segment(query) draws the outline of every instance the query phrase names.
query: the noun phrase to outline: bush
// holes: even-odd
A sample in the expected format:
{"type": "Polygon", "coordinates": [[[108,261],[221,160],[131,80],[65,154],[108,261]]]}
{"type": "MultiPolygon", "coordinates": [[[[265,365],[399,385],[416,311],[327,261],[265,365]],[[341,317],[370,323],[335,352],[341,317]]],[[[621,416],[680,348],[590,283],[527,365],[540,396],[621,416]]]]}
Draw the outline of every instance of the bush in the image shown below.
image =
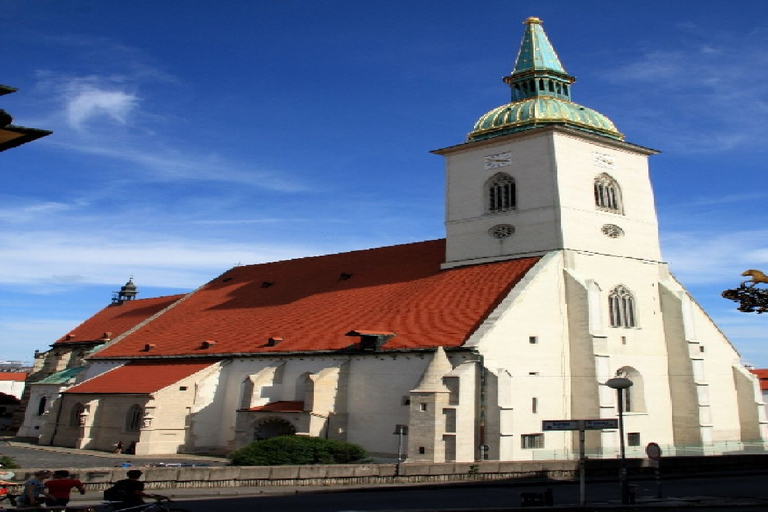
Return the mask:
{"type": "Polygon", "coordinates": [[[19,468],[14,459],[11,458],[11,457],[0,455],[0,468],[5,469],[12,469],[19,468]]]}
{"type": "Polygon", "coordinates": [[[314,437],[298,436],[281,436],[254,442],[229,454],[231,465],[248,466],[295,465],[326,464],[340,464],[361,463],[369,460],[366,451],[360,446],[350,443],[314,437]]]}

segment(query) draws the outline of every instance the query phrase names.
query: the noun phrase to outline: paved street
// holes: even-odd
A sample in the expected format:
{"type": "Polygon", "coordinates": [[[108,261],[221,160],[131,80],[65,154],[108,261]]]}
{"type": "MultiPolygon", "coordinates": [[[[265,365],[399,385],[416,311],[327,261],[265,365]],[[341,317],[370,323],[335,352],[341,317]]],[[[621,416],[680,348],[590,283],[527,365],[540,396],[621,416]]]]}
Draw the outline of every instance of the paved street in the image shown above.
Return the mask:
{"type": "Polygon", "coordinates": [[[118,466],[127,461],[134,466],[143,466],[151,464],[168,463],[218,465],[226,465],[226,459],[222,458],[205,457],[186,455],[154,456],[138,456],[122,454],[118,455],[104,452],[89,450],[81,450],[53,447],[41,447],[33,444],[17,442],[10,438],[0,438],[0,454],[12,457],[20,467],[32,469],[42,468],[47,469],[72,468],[111,467],[118,466]]]}

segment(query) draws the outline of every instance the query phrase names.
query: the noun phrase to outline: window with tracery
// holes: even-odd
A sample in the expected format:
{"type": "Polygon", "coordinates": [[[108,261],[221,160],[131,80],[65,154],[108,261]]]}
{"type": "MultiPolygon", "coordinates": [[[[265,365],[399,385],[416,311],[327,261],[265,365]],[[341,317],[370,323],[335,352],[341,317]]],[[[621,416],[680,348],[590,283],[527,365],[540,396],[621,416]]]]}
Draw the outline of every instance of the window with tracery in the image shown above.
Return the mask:
{"type": "Polygon", "coordinates": [[[515,209],[516,205],[516,192],[514,179],[509,175],[502,173],[498,173],[489,180],[486,187],[487,197],[487,213],[495,213],[507,211],[515,209]]]}
{"type": "Polygon", "coordinates": [[[637,323],[636,321],[635,302],[633,295],[625,286],[618,286],[611,291],[609,295],[609,305],[610,323],[611,327],[623,327],[625,328],[636,327],[637,323]]]}
{"type": "Polygon", "coordinates": [[[595,179],[594,188],[595,203],[598,208],[615,213],[623,214],[623,210],[620,189],[616,181],[607,174],[601,174],[595,179]]]}
{"type": "Polygon", "coordinates": [[[134,404],[128,410],[127,415],[126,413],[125,430],[128,432],[139,432],[142,425],[142,421],[143,411],[140,405],[134,404]]]}

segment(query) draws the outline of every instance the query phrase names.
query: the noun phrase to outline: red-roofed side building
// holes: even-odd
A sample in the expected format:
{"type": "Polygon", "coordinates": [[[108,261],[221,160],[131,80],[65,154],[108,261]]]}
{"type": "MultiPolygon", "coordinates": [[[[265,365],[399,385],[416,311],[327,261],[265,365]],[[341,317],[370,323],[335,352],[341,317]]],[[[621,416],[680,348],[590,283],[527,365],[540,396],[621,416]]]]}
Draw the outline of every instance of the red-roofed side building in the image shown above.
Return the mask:
{"type": "MultiPolygon", "coordinates": [[[[662,259],[648,158],[657,151],[627,142],[608,117],[570,101],[574,78],[565,72],[538,19],[529,17],[514,70],[505,80],[514,99],[481,116],[464,142],[433,152],[445,157],[446,239],[232,268],[156,314],[143,319],[87,356],[87,364],[49,411],[40,443],[108,450],[120,440],[137,454],[188,452],[225,453],[259,439],[292,434],[322,437],[361,444],[371,455],[396,459],[401,440],[409,462],[500,461],[577,458],[579,432],[550,431],[544,421],[615,417],[622,410],[626,440],[613,428],[586,435],[588,456],[616,458],[625,446],[628,457],[645,457],[644,446],[652,440],[668,455],[766,450],[766,419],[755,377],[741,363],[739,353],[674,276],[662,259]],[[611,385],[632,384],[619,395],[611,385]]],[[[75,338],[58,340],[56,346],[77,343],[78,331],[75,338]]]]}
{"type": "Polygon", "coordinates": [[[52,440],[54,444],[63,444],[79,448],[91,448],[91,438],[80,435],[83,428],[96,429],[110,433],[111,446],[99,446],[106,450],[121,442],[127,453],[137,453],[137,435],[144,431],[141,441],[146,446],[152,446],[156,453],[175,453],[179,446],[190,444],[189,433],[187,427],[188,413],[194,406],[196,394],[203,383],[217,379],[219,363],[197,359],[189,361],[176,361],[171,364],[163,361],[135,361],[111,369],[96,377],[70,387],[64,393],[66,417],[58,424],[48,423],[41,433],[41,437],[52,440]],[[69,439],[78,439],[74,444],[68,443],[69,439]],[[155,407],[160,402],[164,407],[155,407]]]}
{"type": "Polygon", "coordinates": [[[55,341],[49,350],[35,353],[35,363],[32,372],[28,375],[21,400],[21,405],[14,413],[11,426],[19,438],[38,439],[47,420],[50,407],[58,397],[60,392],[74,382],[79,370],[84,364],[84,358],[94,350],[108,342],[125,334],[181,299],[184,295],[179,295],[142,299],[136,299],[135,285],[130,279],[115,296],[110,304],[55,341]],[[35,384],[46,381],[40,385],[35,384]]]}

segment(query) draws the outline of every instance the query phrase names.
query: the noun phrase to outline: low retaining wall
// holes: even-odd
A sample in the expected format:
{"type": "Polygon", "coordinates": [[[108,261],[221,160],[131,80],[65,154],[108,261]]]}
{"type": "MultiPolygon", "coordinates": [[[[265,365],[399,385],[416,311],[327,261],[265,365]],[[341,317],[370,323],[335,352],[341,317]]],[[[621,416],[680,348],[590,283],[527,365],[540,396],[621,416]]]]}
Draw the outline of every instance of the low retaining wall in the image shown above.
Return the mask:
{"type": "MultiPolygon", "coordinates": [[[[91,491],[105,490],[118,480],[126,478],[127,469],[141,469],[147,489],[284,486],[321,486],[459,482],[532,478],[545,479],[566,479],[578,477],[578,461],[523,461],[519,462],[491,461],[471,463],[417,464],[402,463],[398,476],[396,464],[281,466],[170,467],[102,468],[70,469],[91,491]]],[[[768,472],[768,455],[733,455],[735,456],[669,457],[661,462],[662,471],[665,476],[702,474],[721,472],[768,472]]],[[[614,477],[619,469],[619,459],[589,459],[586,464],[587,477],[614,477]]],[[[652,475],[654,469],[649,459],[626,459],[630,477],[643,474],[652,475]]],[[[21,485],[38,469],[15,469],[14,484],[21,485]]]]}

